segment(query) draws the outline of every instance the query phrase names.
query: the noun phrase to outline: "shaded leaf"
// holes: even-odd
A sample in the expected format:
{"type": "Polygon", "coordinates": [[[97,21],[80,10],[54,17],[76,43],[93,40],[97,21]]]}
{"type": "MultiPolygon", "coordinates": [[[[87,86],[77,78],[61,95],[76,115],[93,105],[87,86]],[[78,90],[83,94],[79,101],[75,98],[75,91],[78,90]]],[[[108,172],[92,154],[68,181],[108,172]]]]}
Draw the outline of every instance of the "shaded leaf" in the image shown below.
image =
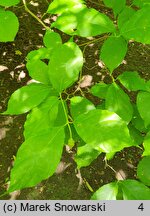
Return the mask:
{"type": "Polygon", "coordinates": [[[133,71],[126,71],[124,72],[120,75],[119,75],[117,79],[129,90],[133,91],[142,90],[148,90],[148,86],[147,88],[146,83],[144,79],[142,79],[138,73],[139,72],[133,71]]]}
{"type": "Polygon", "coordinates": [[[102,152],[95,149],[90,145],[88,144],[84,144],[86,145],[80,146],[77,148],[77,153],[75,157],[75,161],[77,164],[78,169],[82,168],[80,167],[85,167],[90,165],[92,161],[98,157],[98,155],[102,154],[100,153],[102,152]]]}
{"type": "Polygon", "coordinates": [[[144,144],[143,142],[144,149],[143,156],[150,156],[150,132],[148,132],[145,137],[144,140],[144,144]]]}
{"type": "Polygon", "coordinates": [[[96,84],[90,89],[90,91],[93,95],[103,99],[105,99],[107,94],[108,89],[110,85],[108,84],[103,83],[105,82],[101,82],[96,84]]]}
{"type": "Polygon", "coordinates": [[[120,1],[112,0],[103,0],[104,4],[108,7],[112,8],[114,12],[115,16],[121,12],[125,6],[126,4],[126,0],[118,0],[120,1]]]}
{"type": "Polygon", "coordinates": [[[121,29],[120,28],[121,33],[125,38],[135,40],[135,41],[143,43],[148,44],[150,43],[150,24],[149,26],[150,20],[149,12],[150,10],[150,6],[148,6],[136,11],[136,13],[126,22],[125,22],[121,29]]]}
{"type": "Polygon", "coordinates": [[[29,138],[22,144],[18,151],[16,159],[14,165],[13,169],[11,171],[10,183],[9,192],[25,188],[26,187],[31,187],[36,185],[36,184],[49,177],[52,176],[56,169],[61,158],[64,142],[64,128],[62,127],[51,127],[50,129],[29,138]]]}
{"type": "Polygon", "coordinates": [[[146,156],[148,157],[144,157],[139,163],[137,167],[137,175],[141,182],[143,182],[145,185],[150,186],[150,156],[146,156]]]}
{"type": "Polygon", "coordinates": [[[116,200],[116,199],[118,192],[118,186],[117,182],[111,182],[111,183],[104,185],[101,187],[95,192],[91,198],[93,200],[116,200]]]}
{"type": "Polygon", "coordinates": [[[140,131],[135,128],[132,124],[129,124],[128,126],[131,138],[132,137],[133,138],[135,146],[141,145],[143,142],[144,138],[140,132],[140,131]]]}
{"type": "Polygon", "coordinates": [[[142,91],[138,93],[137,98],[137,107],[140,114],[140,115],[144,121],[145,123],[146,128],[150,123],[150,93],[148,92],[147,92],[142,91]]]}
{"type": "Polygon", "coordinates": [[[110,71],[110,73],[112,73],[114,69],[118,67],[120,65],[124,58],[126,54],[127,50],[127,43],[123,37],[121,36],[111,36],[107,39],[106,39],[102,46],[100,56],[100,58],[105,64],[110,71]]]}
{"type": "Polygon", "coordinates": [[[133,16],[136,11],[132,8],[128,6],[127,5],[119,15],[118,18],[118,28],[121,29],[124,24],[125,23],[133,16]]]}
{"type": "Polygon", "coordinates": [[[121,118],[127,122],[130,122],[131,118],[132,120],[133,111],[132,104],[131,104],[129,96],[115,83],[112,83],[107,92],[106,101],[106,109],[109,109],[107,110],[112,111],[118,114],[121,118]]]}

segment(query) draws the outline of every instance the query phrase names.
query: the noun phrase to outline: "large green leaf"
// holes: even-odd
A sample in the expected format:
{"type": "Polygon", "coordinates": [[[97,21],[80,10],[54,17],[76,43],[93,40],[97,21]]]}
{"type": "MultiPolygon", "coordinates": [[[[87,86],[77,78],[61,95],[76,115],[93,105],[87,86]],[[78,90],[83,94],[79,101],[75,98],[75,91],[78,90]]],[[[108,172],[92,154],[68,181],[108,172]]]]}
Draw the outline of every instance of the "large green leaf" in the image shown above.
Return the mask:
{"type": "Polygon", "coordinates": [[[70,1],[66,0],[54,0],[49,6],[47,12],[53,14],[61,14],[65,12],[71,11],[72,12],[76,11],[77,12],[83,8],[85,7],[84,2],[84,0],[70,0],[72,1],[68,0],[70,1]]]}
{"type": "Polygon", "coordinates": [[[131,118],[132,120],[133,110],[132,105],[130,101],[129,97],[116,83],[112,83],[107,92],[106,101],[106,109],[107,109],[116,113],[124,120],[127,122],[130,122],[131,118]]]}
{"type": "Polygon", "coordinates": [[[89,8],[85,8],[85,9],[81,11],[78,15],[78,22],[76,34],[83,37],[86,37],[99,35],[105,33],[113,32],[115,31],[115,27],[113,23],[109,18],[109,17],[104,14],[103,14],[92,8],[88,9],[89,8]]]}
{"type": "Polygon", "coordinates": [[[79,135],[83,140],[94,148],[100,151],[108,153],[115,152],[119,151],[125,147],[128,147],[134,145],[133,141],[129,135],[129,131],[125,122],[116,114],[107,110],[102,110],[98,109],[100,110],[92,110],[87,113],[82,114],[78,116],[79,117],[75,119],[74,123],[76,130],[79,135]]]}
{"type": "Polygon", "coordinates": [[[20,1],[21,0],[0,0],[0,6],[10,7],[11,6],[17,5],[20,1]]]}
{"type": "Polygon", "coordinates": [[[74,96],[76,97],[72,97],[71,100],[71,105],[70,107],[71,111],[71,115],[72,115],[74,119],[78,117],[81,114],[89,112],[91,110],[95,109],[95,107],[93,103],[87,99],[83,97],[79,96],[74,96]]]}
{"type": "Polygon", "coordinates": [[[118,184],[117,182],[114,182],[104,185],[97,190],[93,195],[91,198],[93,200],[116,200],[116,199],[118,192],[118,184]]]}
{"type": "Polygon", "coordinates": [[[135,180],[133,180],[127,179],[129,180],[120,181],[119,184],[120,185],[122,189],[123,195],[124,200],[150,200],[150,189],[147,187],[142,183],[135,180]]]}
{"type": "Polygon", "coordinates": [[[93,95],[103,99],[105,99],[107,94],[108,89],[110,85],[108,84],[103,83],[105,82],[101,82],[99,83],[94,85],[90,90],[90,91],[93,95]]]}
{"type": "Polygon", "coordinates": [[[139,163],[137,169],[137,175],[138,177],[145,185],[150,186],[150,156],[146,156],[148,157],[144,157],[139,163]]]}
{"type": "Polygon", "coordinates": [[[142,7],[148,5],[146,4],[150,4],[150,1],[148,0],[133,0],[133,4],[139,7],[142,7]]]}
{"type": "Polygon", "coordinates": [[[49,60],[51,56],[51,50],[47,48],[44,47],[40,48],[37,50],[33,50],[29,52],[26,58],[28,62],[30,60],[31,61],[35,61],[41,59],[45,59],[49,60]]]}
{"type": "Polygon", "coordinates": [[[28,115],[26,121],[24,125],[24,135],[25,139],[29,138],[32,136],[34,136],[39,133],[43,132],[52,126],[54,126],[58,113],[58,109],[60,101],[59,101],[57,97],[53,96],[51,96],[45,99],[40,105],[32,109],[32,110],[28,115]]]}
{"type": "Polygon", "coordinates": [[[19,24],[17,16],[12,12],[10,11],[6,11],[1,8],[0,9],[0,42],[9,42],[14,41],[14,39],[17,33],[19,28],[19,24]]]}
{"type": "Polygon", "coordinates": [[[150,5],[139,10],[132,16],[131,17],[127,22],[125,22],[121,29],[120,28],[121,33],[125,38],[135,40],[135,41],[143,43],[148,44],[150,43],[150,24],[149,26],[150,20],[149,12],[150,10],[150,5]]]}
{"type": "Polygon", "coordinates": [[[78,78],[79,73],[83,65],[83,55],[81,51],[77,45],[75,43],[71,42],[68,42],[57,48],[56,49],[53,53],[51,60],[48,66],[49,66],[49,77],[51,82],[53,86],[58,92],[62,92],[65,89],[72,85],[78,78]]]}
{"type": "Polygon", "coordinates": [[[15,115],[25,113],[29,111],[33,108],[40,104],[50,93],[51,88],[48,86],[42,84],[36,83],[32,83],[32,84],[25,86],[15,91],[11,96],[8,102],[8,106],[6,111],[2,114],[8,114],[15,115]]]}
{"type": "Polygon", "coordinates": [[[103,0],[104,4],[108,7],[112,8],[114,12],[115,15],[119,14],[123,9],[124,8],[126,4],[126,0],[118,0],[120,1],[114,0],[103,0]]]}
{"type": "Polygon", "coordinates": [[[61,45],[62,45],[62,41],[61,36],[57,33],[50,30],[47,30],[43,38],[44,45],[48,48],[52,50],[55,50],[56,48],[57,47],[61,45]]]}
{"type": "Polygon", "coordinates": [[[100,58],[105,64],[110,71],[110,73],[112,73],[114,69],[118,67],[120,65],[124,58],[126,54],[127,50],[127,43],[123,37],[121,36],[111,36],[107,39],[106,39],[102,46],[100,56],[100,58]]]}
{"type": "Polygon", "coordinates": [[[75,157],[75,161],[77,164],[78,169],[81,169],[79,168],[84,167],[89,166],[92,161],[98,157],[98,155],[102,152],[95,149],[90,145],[88,144],[84,144],[86,145],[80,146],[77,148],[77,153],[75,157]]]}
{"type": "Polygon", "coordinates": [[[57,28],[62,31],[68,34],[81,36],[83,37],[87,37],[99,35],[105,33],[113,32],[115,31],[115,27],[113,23],[109,18],[109,17],[104,14],[103,14],[92,8],[85,8],[83,9],[77,13],[73,12],[68,12],[64,13],[60,16],[57,19],[54,23],[52,23],[51,27],[53,27],[57,28]]]}
{"type": "Polygon", "coordinates": [[[137,98],[137,107],[140,114],[145,123],[146,128],[150,123],[150,93],[148,92],[147,92],[142,91],[138,93],[137,98]]]}
{"type": "Polygon", "coordinates": [[[120,14],[119,14],[117,23],[118,25],[119,31],[121,29],[125,22],[126,22],[133,16],[136,11],[132,8],[128,6],[126,6],[120,14]]]}
{"type": "Polygon", "coordinates": [[[130,134],[130,135],[133,139],[135,144],[135,146],[141,145],[143,142],[144,138],[140,132],[140,131],[135,128],[132,124],[129,124],[128,126],[130,134]]]}
{"type": "Polygon", "coordinates": [[[21,189],[26,187],[30,187],[34,186],[41,181],[51,176],[55,171],[61,158],[64,142],[64,135],[65,137],[64,128],[62,127],[52,127],[47,130],[43,131],[42,133],[38,134],[27,139],[21,146],[18,151],[14,166],[11,172],[9,193],[10,192],[21,189]]]}
{"type": "Polygon", "coordinates": [[[128,72],[130,71],[125,71],[127,72],[124,72],[120,75],[119,75],[117,79],[129,90],[133,91],[142,90],[148,90],[148,86],[147,88],[146,83],[144,79],[142,79],[138,73],[139,72],[134,71],[128,72]]]}
{"type": "Polygon", "coordinates": [[[144,140],[144,144],[143,142],[144,149],[143,156],[150,156],[150,132],[148,132],[145,137],[144,140]]]}

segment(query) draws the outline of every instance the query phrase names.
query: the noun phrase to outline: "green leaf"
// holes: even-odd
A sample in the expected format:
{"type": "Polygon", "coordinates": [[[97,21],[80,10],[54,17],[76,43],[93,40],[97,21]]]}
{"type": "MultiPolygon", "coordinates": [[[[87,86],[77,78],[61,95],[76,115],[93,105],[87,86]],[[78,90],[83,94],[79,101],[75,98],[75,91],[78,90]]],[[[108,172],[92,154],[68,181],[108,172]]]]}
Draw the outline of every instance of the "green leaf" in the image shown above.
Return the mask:
{"type": "Polygon", "coordinates": [[[37,50],[33,50],[29,52],[26,58],[28,62],[29,60],[32,61],[36,61],[42,59],[48,59],[49,60],[51,56],[51,49],[50,49],[44,47],[40,48],[37,50]]]}
{"type": "Polygon", "coordinates": [[[45,131],[46,130],[50,129],[50,127],[55,126],[55,122],[58,114],[58,109],[60,101],[59,101],[57,97],[53,96],[50,96],[44,100],[40,105],[32,109],[32,110],[27,116],[26,123],[25,121],[24,128],[24,135],[25,139],[32,137],[30,136],[35,136],[35,134],[38,134],[45,131]]]}
{"type": "Polygon", "coordinates": [[[100,56],[100,58],[105,64],[110,71],[110,73],[112,73],[114,69],[118,67],[120,65],[124,58],[126,54],[127,50],[127,43],[123,37],[121,36],[111,36],[107,39],[106,39],[102,46],[100,56]]]}
{"type": "Polygon", "coordinates": [[[150,186],[150,156],[146,156],[148,157],[144,157],[139,163],[137,167],[137,175],[141,182],[143,182],[145,185],[150,186]]]}
{"type": "Polygon", "coordinates": [[[129,124],[128,126],[130,134],[130,135],[134,141],[135,145],[136,146],[141,145],[143,142],[144,138],[140,132],[140,131],[135,128],[132,124],[129,124]]]}
{"type": "Polygon", "coordinates": [[[127,72],[124,72],[120,75],[119,75],[117,79],[129,90],[133,91],[142,90],[148,90],[148,86],[147,88],[146,83],[144,79],[142,79],[138,73],[139,72],[134,71],[128,72],[130,71],[125,71],[127,72]]]}
{"type": "Polygon", "coordinates": [[[103,83],[105,82],[101,82],[99,83],[94,85],[90,90],[90,91],[93,95],[103,99],[105,99],[107,94],[108,89],[110,85],[108,84],[103,83]]]}
{"type": "Polygon", "coordinates": [[[71,105],[70,107],[71,111],[71,115],[72,115],[74,119],[78,117],[81,114],[89,112],[91,110],[95,109],[95,107],[93,103],[87,99],[83,97],[79,96],[74,96],[76,97],[72,97],[71,100],[71,105]]]}
{"type": "Polygon", "coordinates": [[[108,7],[112,8],[114,12],[115,16],[121,12],[125,6],[126,4],[126,0],[118,0],[120,1],[112,0],[103,0],[104,4],[108,7]]]}
{"type": "Polygon", "coordinates": [[[118,192],[118,183],[116,182],[111,182],[111,183],[104,185],[97,190],[93,195],[91,198],[93,200],[116,200],[116,199],[118,192]]]}
{"type": "Polygon", "coordinates": [[[143,156],[150,156],[150,130],[146,135],[144,139],[144,144],[143,142],[144,149],[143,156]]]}
{"type": "Polygon", "coordinates": [[[36,184],[49,177],[52,176],[56,169],[61,158],[64,142],[64,136],[65,136],[63,127],[51,127],[50,129],[40,134],[36,134],[36,135],[29,138],[22,144],[18,151],[14,166],[11,172],[9,193],[10,192],[24,188],[27,187],[31,187],[36,185],[36,184]]]}
{"type": "Polygon", "coordinates": [[[141,132],[147,132],[147,129],[145,128],[144,121],[141,117],[139,113],[136,105],[134,103],[133,106],[133,117],[131,121],[135,128],[141,132]]]}
{"type": "Polygon", "coordinates": [[[106,101],[106,109],[109,109],[107,110],[112,111],[118,114],[122,119],[128,123],[132,119],[133,111],[132,104],[131,104],[129,96],[115,83],[112,83],[107,92],[106,101]]]}
{"type": "Polygon", "coordinates": [[[133,16],[136,11],[132,8],[128,6],[127,5],[119,15],[118,18],[118,22],[117,20],[119,31],[121,29],[124,24],[125,23],[133,16]]]}
{"type": "Polygon", "coordinates": [[[6,114],[15,115],[25,113],[29,111],[41,103],[50,93],[50,87],[42,84],[36,83],[32,83],[32,84],[25,86],[15,91],[11,96],[8,102],[8,106],[6,111],[2,114],[6,114]]]}
{"type": "Polygon", "coordinates": [[[45,46],[53,51],[54,50],[59,46],[62,45],[62,41],[61,36],[57,33],[50,30],[47,30],[43,38],[43,41],[45,46]]]}
{"type": "Polygon", "coordinates": [[[77,45],[75,43],[71,42],[68,42],[57,48],[56,49],[53,53],[51,60],[48,66],[49,66],[49,77],[51,82],[53,86],[59,93],[73,84],[78,78],[79,73],[83,65],[83,55],[81,51],[77,45]],[[58,62],[59,59],[59,64],[58,62]]]}
{"type": "Polygon", "coordinates": [[[136,12],[128,21],[124,23],[124,24],[120,30],[121,34],[127,39],[135,40],[135,41],[143,43],[148,44],[150,43],[150,24],[149,26],[150,20],[149,12],[150,10],[150,6],[148,6],[136,11],[136,12]]]}
{"type": "Polygon", "coordinates": [[[137,107],[140,114],[145,123],[145,127],[147,127],[150,123],[150,93],[148,92],[147,92],[142,91],[138,93],[137,98],[137,107]]]}
{"type": "Polygon", "coordinates": [[[142,7],[148,5],[146,4],[150,4],[150,1],[148,0],[133,0],[133,4],[139,7],[142,7]]]}
{"type": "Polygon", "coordinates": [[[116,30],[114,25],[112,21],[109,18],[109,17],[104,14],[103,14],[92,8],[88,9],[89,8],[85,8],[85,9],[81,11],[78,15],[78,22],[76,34],[79,36],[86,37],[94,36],[99,35],[105,33],[113,32],[116,30]]]}
{"type": "Polygon", "coordinates": [[[19,22],[17,17],[14,13],[10,11],[6,11],[2,9],[0,9],[0,42],[9,42],[14,41],[14,39],[18,31],[19,27],[19,22]]]}
{"type": "Polygon", "coordinates": [[[8,7],[16,5],[21,1],[19,0],[0,0],[0,6],[8,7]]]}
{"type": "Polygon", "coordinates": [[[40,60],[31,60],[27,62],[26,67],[28,69],[30,77],[32,77],[32,79],[36,80],[44,84],[45,84],[49,85],[50,83],[48,72],[48,66],[47,64],[43,62],[39,59],[40,60]]]}
{"type": "Polygon", "coordinates": [[[124,201],[125,200],[150,200],[150,189],[147,187],[142,183],[135,180],[131,180],[130,179],[122,181],[119,182],[119,186],[121,186],[123,194],[124,201]]]}
{"type": "Polygon", "coordinates": [[[98,155],[102,154],[100,153],[102,152],[95,149],[90,145],[88,144],[86,144],[77,148],[77,155],[75,157],[75,161],[77,164],[78,169],[82,168],[80,167],[85,167],[90,165],[92,161],[98,157],[98,155]]]}
{"type": "Polygon", "coordinates": [[[87,113],[82,114],[77,117],[74,122],[74,125],[77,132],[86,144],[87,143],[97,150],[100,151],[107,153],[120,151],[121,149],[134,145],[133,141],[129,135],[129,131],[125,122],[116,114],[107,110],[102,110],[98,109],[100,110],[92,110],[87,113]]]}
{"type": "Polygon", "coordinates": [[[85,7],[84,2],[84,0],[70,0],[72,1],[64,0],[54,0],[49,6],[47,12],[47,13],[56,14],[61,14],[65,12],[71,11],[72,12],[76,11],[77,12],[81,9],[85,7]]]}

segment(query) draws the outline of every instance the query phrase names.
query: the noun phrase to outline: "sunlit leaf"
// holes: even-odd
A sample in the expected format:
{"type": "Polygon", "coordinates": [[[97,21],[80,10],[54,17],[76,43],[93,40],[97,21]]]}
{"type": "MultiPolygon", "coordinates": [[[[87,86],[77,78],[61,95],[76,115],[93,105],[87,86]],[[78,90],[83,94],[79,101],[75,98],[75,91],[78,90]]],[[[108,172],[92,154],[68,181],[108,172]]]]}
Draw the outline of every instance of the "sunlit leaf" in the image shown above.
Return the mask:
{"type": "Polygon", "coordinates": [[[148,86],[147,88],[146,83],[144,79],[142,79],[138,73],[139,72],[133,71],[126,71],[124,72],[120,75],[119,75],[117,79],[129,90],[133,91],[142,90],[148,90],[148,86]]]}
{"type": "Polygon", "coordinates": [[[13,41],[17,33],[19,28],[19,24],[17,16],[12,12],[10,11],[6,11],[1,8],[0,9],[0,42],[9,42],[13,41]]]}
{"type": "Polygon", "coordinates": [[[150,20],[149,12],[150,10],[150,6],[146,6],[148,7],[143,7],[143,8],[137,11],[136,12],[127,22],[125,22],[121,29],[120,28],[121,33],[125,38],[135,40],[135,41],[143,43],[148,44],[150,43],[150,24],[149,26],[150,20]]]}
{"type": "Polygon", "coordinates": [[[106,109],[107,109],[116,113],[124,120],[129,123],[132,118],[133,112],[132,104],[131,104],[129,96],[115,83],[112,83],[107,92],[106,101],[106,109]]]}
{"type": "Polygon", "coordinates": [[[70,0],[72,1],[68,0],[70,1],[66,0],[55,0],[51,3],[50,4],[47,11],[48,13],[57,14],[61,14],[65,12],[72,11],[72,12],[76,11],[77,12],[81,9],[85,7],[84,2],[86,1],[82,0],[70,0]]]}
{"type": "Polygon", "coordinates": [[[129,135],[129,131],[125,122],[116,114],[107,110],[104,110],[96,109],[80,115],[76,118],[74,122],[75,128],[80,137],[83,139],[85,143],[87,143],[97,150],[108,153],[113,152],[115,152],[119,151],[125,147],[128,147],[134,145],[133,141],[129,135]]]}
{"type": "Polygon", "coordinates": [[[141,182],[143,182],[145,185],[150,186],[150,156],[146,156],[148,157],[144,157],[139,163],[137,167],[137,175],[141,182]]]}
{"type": "Polygon", "coordinates": [[[142,183],[135,180],[131,180],[130,179],[122,181],[119,182],[119,186],[121,186],[123,194],[124,201],[125,200],[150,200],[150,189],[147,187],[142,183]]]}
{"type": "Polygon", "coordinates": [[[110,73],[112,73],[114,69],[118,67],[120,65],[124,58],[126,54],[127,50],[127,43],[123,37],[121,36],[111,36],[107,39],[106,39],[102,46],[100,56],[100,58],[105,64],[110,71],[110,73]]]}
{"type": "Polygon", "coordinates": [[[26,187],[31,187],[36,185],[36,184],[49,177],[52,176],[56,169],[61,158],[64,142],[64,136],[65,136],[63,127],[52,127],[47,130],[46,130],[41,133],[31,137],[26,140],[21,146],[18,151],[14,165],[13,169],[11,171],[10,183],[9,192],[25,188],[26,187]]]}
{"type": "Polygon", "coordinates": [[[52,50],[53,50],[57,49],[55,48],[61,45],[62,43],[61,36],[57,33],[50,30],[47,30],[43,38],[44,45],[48,48],[52,50]]]}
{"type": "Polygon", "coordinates": [[[50,93],[50,87],[42,84],[36,83],[32,83],[32,84],[25,86],[15,91],[11,96],[8,102],[8,106],[6,111],[2,114],[8,114],[13,115],[25,113],[29,111],[33,108],[40,104],[50,93]]]}
{"type": "Polygon", "coordinates": [[[68,42],[55,49],[51,58],[51,60],[48,66],[49,66],[49,77],[51,82],[53,86],[58,92],[62,92],[65,89],[72,85],[78,78],[78,76],[83,64],[83,55],[81,51],[77,45],[75,43],[71,42],[68,42]],[[59,65],[58,63],[59,60],[59,65]]]}
{"type": "Polygon", "coordinates": [[[116,200],[116,199],[118,192],[118,186],[117,182],[111,182],[111,183],[104,185],[101,187],[95,192],[91,198],[93,200],[116,200]]]}
{"type": "Polygon", "coordinates": [[[71,105],[70,107],[71,111],[71,115],[72,115],[74,119],[78,117],[81,114],[89,112],[91,110],[95,109],[95,107],[93,103],[87,99],[83,97],[79,96],[74,96],[76,97],[72,97],[71,100],[71,105]]]}
{"type": "Polygon", "coordinates": [[[0,0],[0,6],[10,7],[11,6],[17,5],[20,1],[21,0],[0,0]]]}

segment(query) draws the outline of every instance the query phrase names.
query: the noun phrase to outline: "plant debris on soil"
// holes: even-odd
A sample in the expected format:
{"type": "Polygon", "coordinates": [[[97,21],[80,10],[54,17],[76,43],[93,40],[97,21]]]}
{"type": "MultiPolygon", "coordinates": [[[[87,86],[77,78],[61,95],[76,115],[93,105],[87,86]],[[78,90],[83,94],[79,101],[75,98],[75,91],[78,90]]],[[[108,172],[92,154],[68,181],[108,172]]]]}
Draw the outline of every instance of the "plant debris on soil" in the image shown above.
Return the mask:
{"type": "MultiPolygon", "coordinates": [[[[54,175],[48,179],[31,188],[24,189],[21,191],[17,191],[9,195],[1,197],[1,199],[18,199],[25,200],[29,199],[58,200],[82,200],[90,199],[92,192],[87,188],[82,179],[85,178],[92,188],[94,192],[101,186],[117,179],[124,179],[128,178],[135,179],[136,168],[141,156],[142,151],[140,148],[132,147],[118,152],[112,160],[108,161],[109,166],[105,166],[104,155],[102,154],[87,167],[81,168],[80,172],[76,169],[76,165],[73,158],[74,158],[75,150],[68,152],[65,148],[59,165],[54,175]]],[[[2,112],[6,110],[8,101],[12,93],[19,88],[27,84],[28,81],[31,80],[25,67],[26,61],[25,59],[27,54],[33,49],[37,49],[43,45],[42,40],[45,30],[38,22],[25,11],[22,3],[12,8],[11,8],[19,18],[20,24],[20,29],[14,42],[8,43],[0,43],[0,81],[1,95],[0,111],[2,112]]],[[[0,116],[0,194],[3,194],[7,189],[9,182],[10,171],[13,165],[14,157],[16,154],[19,147],[24,140],[23,133],[23,127],[26,117],[25,113],[24,115],[14,116],[0,116]]],[[[97,41],[94,43],[89,43],[86,47],[82,46],[80,47],[84,52],[85,63],[83,67],[83,79],[79,86],[92,102],[96,104],[98,103],[98,99],[89,95],[87,89],[92,85],[102,80],[106,83],[111,83],[111,78],[107,70],[103,68],[103,64],[99,61],[99,51],[104,41],[97,41]]],[[[150,46],[134,42],[130,42],[128,48],[128,52],[123,62],[113,73],[114,77],[116,77],[124,71],[138,71],[139,73],[144,79],[149,80],[150,76],[149,70],[150,66],[150,46]]],[[[28,1],[28,6],[40,19],[48,7],[48,1],[44,0],[28,1]]],[[[88,7],[92,7],[112,17],[113,17],[112,11],[107,9],[95,1],[87,1],[88,7]]],[[[77,44],[81,45],[91,39],[79,38],[77,36],[76,40],[77,44]]],[[[61,32],[61,34],[63,41],[67,41],[69,37],[61,32]]],[[[51,18],[44,16],[45,23],[51,21],[52,17],[51,18]]],[[[135,96],[131,94],[131,99],[135,96]]]]}

